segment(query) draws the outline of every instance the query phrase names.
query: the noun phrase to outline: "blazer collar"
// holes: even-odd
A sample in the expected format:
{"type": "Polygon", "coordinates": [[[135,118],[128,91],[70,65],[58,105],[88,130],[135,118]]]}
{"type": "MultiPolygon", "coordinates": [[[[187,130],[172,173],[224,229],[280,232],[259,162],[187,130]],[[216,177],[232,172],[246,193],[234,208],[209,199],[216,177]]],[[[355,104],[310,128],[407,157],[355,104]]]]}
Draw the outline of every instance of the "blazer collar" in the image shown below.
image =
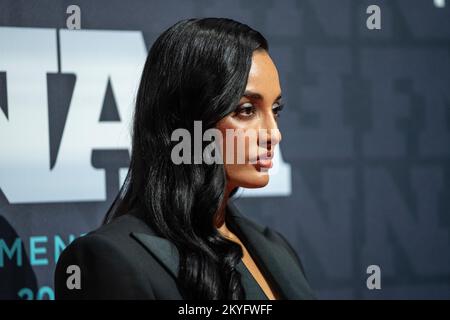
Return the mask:
{"type": "MultiPolygon", "coordinates": [[[[298,264],[284,246],[273,240],[276,237],[270,229],[255,222],[243,216],[233,204],[229,204],[227,208],[228,212],[233,218],[228,220],[231,222],[229,227],[240,237],[244,238],[243,242],[250,253],[257,263],[259,262],[272,282],[276,285],[281,292],[283,298],[288,299],[313,299],[315,298],[298,264]]],[[[149,232],[132,232],[131,236],[144,246],[166,269],[177,280],[179,265],[179,255],[176,246],[170,241],[164,238],[158,236],[149,228],[149,232]]]]}

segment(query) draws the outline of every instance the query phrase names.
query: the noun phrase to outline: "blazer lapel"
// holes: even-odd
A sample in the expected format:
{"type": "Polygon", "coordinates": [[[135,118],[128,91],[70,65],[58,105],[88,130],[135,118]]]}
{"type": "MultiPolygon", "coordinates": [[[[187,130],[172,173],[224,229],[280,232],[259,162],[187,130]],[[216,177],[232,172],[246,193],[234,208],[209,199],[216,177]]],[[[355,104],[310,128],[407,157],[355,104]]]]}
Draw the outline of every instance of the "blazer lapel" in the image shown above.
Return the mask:
{"type": "Polygon", "coordinates": [[[160,237],[153,234],[136,232],[132,232],[131,235],[133,237],[139,242],[169,271],[169,273],[176,279],[178,275],[179,261],[179,256],[178,251],[176,247],[173,243],[166,239],[160,237]]]}
{"type": "Polygon", "coordinates": [[[235,231],[245,238],[244,244],[249,252],[254,254],[254,260],[260,260],[262,265],[270,275],[273,281],[280,289],[285,299],[316,299],[301,269],[290,253],[286,248],[275,241],[273,231],[266,227],[258,224],[243,216],[233,205],[229,205],[229,213],[233,215],[234,219],[229,220],[234,221],[235,231]]]}
{"type": "MultiPolygon", "coordinates": [[[[269,274],[273,281],[279,288],[285,299],[313,299],[315,298],[302,272],[297,263],[288,251],[281,245],[274,241],[272,232],[266,227],[260,225],[241,215],[233,205],[228,205],[227,212],[234,217],[230,221],[234,226],[233,230],[237,233],[238,237],[244,237],[243,243],[255,259],[259,261],[269,274]]],[[[166,239],[155,235],[149,227],[149,232],[132,232],[131,236],[144,246],[167,270],[177,280],[179,268],[179,255],[176,246],[170,241],[166,239]]]]}

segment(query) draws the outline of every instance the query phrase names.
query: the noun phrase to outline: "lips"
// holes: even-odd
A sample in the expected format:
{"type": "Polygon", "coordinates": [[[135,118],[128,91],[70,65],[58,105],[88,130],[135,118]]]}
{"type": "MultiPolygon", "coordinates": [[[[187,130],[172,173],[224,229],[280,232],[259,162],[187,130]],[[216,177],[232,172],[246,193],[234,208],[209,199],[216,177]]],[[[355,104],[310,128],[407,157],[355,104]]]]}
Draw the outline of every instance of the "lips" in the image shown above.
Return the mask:
{"type": "Polygon", "coordinates": [[[273,164],[272,160],[273,156],[273,152],[269,153],[263,153],[259,155],[258,155],[256,164],[257,163],[261,168],[272,168],[273,164]]]}
{"type": "Polygon", "coordinates": [[[273,164],[272,160],[270,159],[259,159],[257,162],[257,165],[258,163],[259,167],[264,168],[272,168],[273,164]]]}

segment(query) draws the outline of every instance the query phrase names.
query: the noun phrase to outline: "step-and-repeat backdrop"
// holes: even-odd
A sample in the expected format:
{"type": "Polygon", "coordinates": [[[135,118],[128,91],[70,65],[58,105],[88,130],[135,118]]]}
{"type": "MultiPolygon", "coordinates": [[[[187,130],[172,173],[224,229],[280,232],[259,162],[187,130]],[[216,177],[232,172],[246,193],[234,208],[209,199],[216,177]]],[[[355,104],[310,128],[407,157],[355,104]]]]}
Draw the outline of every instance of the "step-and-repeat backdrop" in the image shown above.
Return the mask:
{"type": "Polygon", "coordinates": [[[310,281],[319,298],[450,298],[450,0],[397,1],[302,0],[132,1],[0,1],[0,298],[21,299],[54,299],[53,271],[60,253],[70,241],[97,227],[115,196],[127,171],[130,147],[129,131],[131,114],[142,65],[151,45],[162,31],[183,18],[212,16],[227,17],[246,23],[263,33],[269,41],[271,54],[279,70],[286,107],[279,121],[283,136],[276,169],[268,188],[241,192],[235,201],[243,213],[283,233],[302,258],[310,281]]]}

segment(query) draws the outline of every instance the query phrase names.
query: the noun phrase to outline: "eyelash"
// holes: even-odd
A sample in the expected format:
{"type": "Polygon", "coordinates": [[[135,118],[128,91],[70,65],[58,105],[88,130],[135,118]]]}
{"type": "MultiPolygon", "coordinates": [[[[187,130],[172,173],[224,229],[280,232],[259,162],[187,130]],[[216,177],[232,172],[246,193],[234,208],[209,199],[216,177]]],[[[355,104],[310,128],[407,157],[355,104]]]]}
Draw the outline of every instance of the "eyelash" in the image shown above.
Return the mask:
{"type": "MultiPolygon", "coordinates": [[[[244,118],[248,119],[253,117],[256,107],[253,105],[249,103],[244,103],[244,104],[240,106],[236,109],[235,114],[244,118]],[[245,110],[252,110],[253,114],[249,115],[243,115],[243,111],[245,110]],[[244,107],[243,106],[247,104],[251,105],[250,106],[244,107]]],[[[276,119],[280,117],[280,113],[283,109],[284,107],[284,103],[278,102],[277,101],[278,106],[274,108],[272,108],[272,111],[276,111],[276,113],[274,113],[276,119]]]]}

